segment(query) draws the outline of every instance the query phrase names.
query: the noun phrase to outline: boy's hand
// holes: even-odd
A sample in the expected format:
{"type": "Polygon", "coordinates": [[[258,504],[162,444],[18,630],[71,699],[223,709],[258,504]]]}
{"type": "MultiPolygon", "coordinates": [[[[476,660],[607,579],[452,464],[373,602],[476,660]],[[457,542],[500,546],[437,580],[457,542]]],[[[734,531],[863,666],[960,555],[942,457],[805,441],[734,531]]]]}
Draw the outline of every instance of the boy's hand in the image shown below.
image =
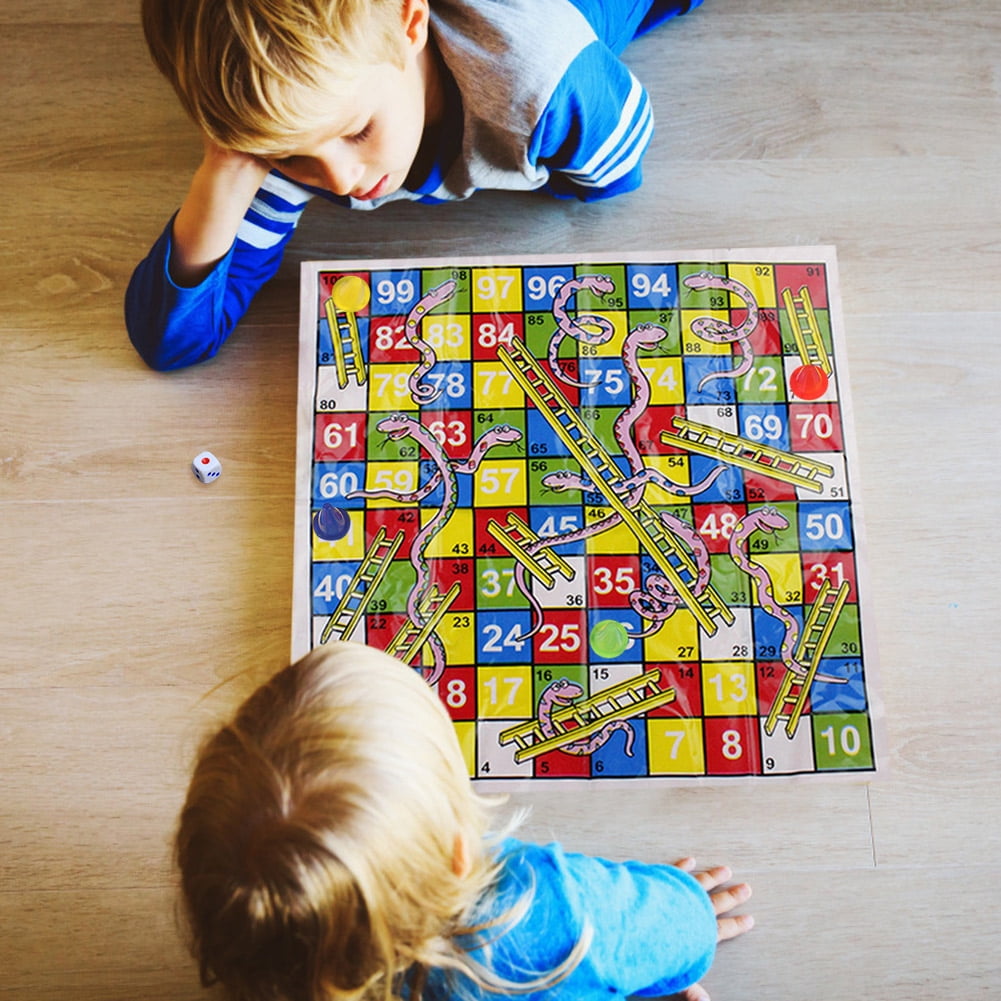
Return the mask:
{"type": "MultiPolygon", "coordinates": [[[[709,895],[717,918],[718,942],[729,940],[747,932],[755,925],[752,915],[727,916],[728,912],[750,898],[752,891],[748,884],[742,883],[729,887],[722,887],[733,876],[728,866],[719,866],[703,872],[695,872],[695,858],[687,857],[673,863],[676,867],[692,874],[709,895]]],[[[685,1001],[710,1001],[708,994],[701,984],[695,983],[677,996],[685,1001]]]]}
{"type": "Polygon", "coordinates": [[[172,250],[169,265],[171,277],[179,285],[191,286],[199,284],[211,271],[217,262],[229,251],[241,222],[270,168],[264,161],[251,155],[223,148],[205,138],[203,158],[193,177],[189,190],[174,220],[172,250]]]}
{"type": "Polygon", "coordinates": [[[253,162],[263,164],[264,160],[251,154],[228,148],[219,144],[208,136],[203,134],[202,138],[203,148],[203,160],[217,163],[221,165],[239,165],[248,162],[253,162]]]}

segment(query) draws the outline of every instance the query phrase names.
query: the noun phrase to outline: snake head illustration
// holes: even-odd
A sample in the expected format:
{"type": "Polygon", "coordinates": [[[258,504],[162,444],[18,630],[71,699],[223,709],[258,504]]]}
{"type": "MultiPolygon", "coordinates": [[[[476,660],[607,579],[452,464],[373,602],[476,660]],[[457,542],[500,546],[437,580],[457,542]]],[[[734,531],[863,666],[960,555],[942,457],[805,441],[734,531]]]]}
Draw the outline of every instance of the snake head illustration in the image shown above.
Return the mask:
{"type": "Polygon", "coordinates": [[[584,276],[580,279],[581,287],[585,288],[598,295],[602,296],[610,292],[614,291],[615,287],[614,283],[610,277],[605,275],[590,275],[584,276]]]}
{"type": "Polygon", "coordinates": [[[788,520],[774,507],[762,507],[758,512],[757,527],[761,530],[769,533],[787,528],[789,524],[788,520]]]}
{"type": "Polygon", "coordinates": [[[426,304],[429,309],[446,301],[453,295],[457,287],[457,282],[453,279],[449,279],[429,291],[425,297],[426,304]]]}
{"type": "Polygon", "coordinates": [[[495,427],[493,437],[495,442],[499,444],[509,444],[519,441],[522,437],[521,431],[509,425],[504,424],[495,427]]]}
{"type": "Polygon", "coordinates": [[[396,440],[406,436],[410,431],[415,422],[412,418],[400,413],[394,413],[384,418],[377,423],[376,429],[388,435],[391,440],[396,440]]]}
{"type": "Polygon", "coordinates": [[[549,489],[562,492],[570,489],[579,478],[576,474],[568,470],[559,470],[543,476],[541,481],[543,485],[549,489]]]}
{"type": "Polygon", "coordinates": [[[642,322],[630,331],[626,339],[626,344],[631,347],[644,348],[650,348],[656,345],[668,335],[668,331],[663,327],[654,323],[642,322]]]}
{"type": "Polygon", "coordinates": [[[552,683],[546,691],[550,694],[553,700],[561,704],[570,704],[576,699],[583,695],[583,688],[579,685],[566,678],[562,678],[552,683]]]}
{"type": "Polygon", "coordinates": [[[718,281],[718,277],[707,271],[703,271],[688,276],[684,278],[683,282],[687,287],[696,291],[714,287],[714,283],[718,281]]]}

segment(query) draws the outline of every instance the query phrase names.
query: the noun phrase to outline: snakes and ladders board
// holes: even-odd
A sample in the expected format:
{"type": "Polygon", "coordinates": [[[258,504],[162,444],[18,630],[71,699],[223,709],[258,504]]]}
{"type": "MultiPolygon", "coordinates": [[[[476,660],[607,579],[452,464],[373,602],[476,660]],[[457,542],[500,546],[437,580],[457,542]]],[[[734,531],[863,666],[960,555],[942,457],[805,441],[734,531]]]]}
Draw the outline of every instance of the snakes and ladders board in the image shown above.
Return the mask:
{"type": "Polygon", "coordinates": [[[308,263],[302,273],[293,656],[333,640],[350,639],[387,650],[423,674],[451,715],[472,776],[490,785],[530,779],[615,781],[830,775],[872,776],[881,762],[873,644],[835,257],[829,247],[787,250],[595,255],[584,261],[553,257],[308,263]]]}

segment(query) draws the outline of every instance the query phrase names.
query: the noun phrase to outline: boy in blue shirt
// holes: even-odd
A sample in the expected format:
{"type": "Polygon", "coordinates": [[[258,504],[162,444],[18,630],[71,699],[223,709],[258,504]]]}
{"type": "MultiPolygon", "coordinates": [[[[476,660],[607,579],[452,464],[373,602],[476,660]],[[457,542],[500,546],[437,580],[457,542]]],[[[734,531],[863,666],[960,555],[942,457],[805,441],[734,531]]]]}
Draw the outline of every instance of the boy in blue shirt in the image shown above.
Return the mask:
{"type": "Polygon", "coordinates": [[[653,125],[648,95],[618,56],[632,38],[702,0],[437,0],[234,0],[143,0],[144,29],[151,53],[203,134],[205,153],[182,205],[133,276],[126,297],[126,320],[131,340],[147,363],[157,369],[179,368],[214,356],[260,287],[274,275],[306,203],[317,194],[353,209],[369,209],[399,198],[431,203],[466,198],[479,189],[545,190],[556,196],[593,200],[637,188],[653,125]]]}

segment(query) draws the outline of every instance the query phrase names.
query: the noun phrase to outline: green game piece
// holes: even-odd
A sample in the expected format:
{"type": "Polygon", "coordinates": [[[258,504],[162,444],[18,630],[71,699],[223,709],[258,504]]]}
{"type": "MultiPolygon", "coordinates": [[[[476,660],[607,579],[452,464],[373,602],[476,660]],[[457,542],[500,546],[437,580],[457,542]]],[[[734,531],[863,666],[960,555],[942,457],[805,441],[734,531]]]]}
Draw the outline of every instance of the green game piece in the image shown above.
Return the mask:
{"type": "Polygon", "coordinates": [[[601,657],[611,659],[619,656],[627,649],[630,639],[625,626],[616,620],[603,620],[596,623],[590,633],[590,642],[593,653],[601,657]]]}

